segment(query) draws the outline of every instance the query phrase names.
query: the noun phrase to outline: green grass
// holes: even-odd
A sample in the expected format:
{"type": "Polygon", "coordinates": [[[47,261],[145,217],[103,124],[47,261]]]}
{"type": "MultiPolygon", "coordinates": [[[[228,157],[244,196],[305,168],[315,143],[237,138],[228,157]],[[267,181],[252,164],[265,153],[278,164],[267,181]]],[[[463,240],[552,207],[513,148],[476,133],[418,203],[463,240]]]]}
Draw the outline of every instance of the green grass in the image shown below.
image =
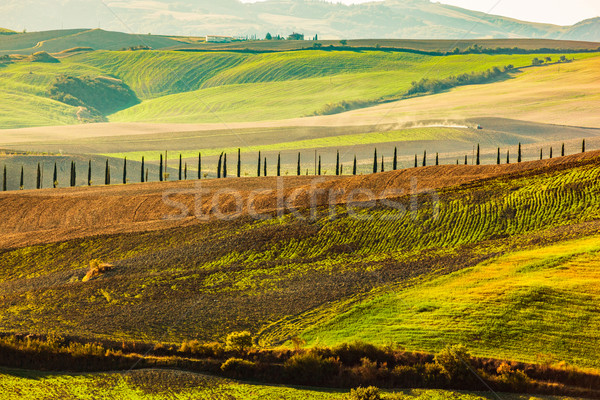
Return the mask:
{"type": "MultiPolygon", "coordinates": [[[[37,400],[63,398],[104,400],[115,399],[162,399],[167,398],[213,400],[221,399],[258,400],[268,399],[303,400],[323,400],[344,399],[348,392],[338,390],[241,383],[230,380],[177,371],[153,370],[144,370],[120,373],[73,374],[61,373],[45,373],[21,370],[0,369],[0,396],[7,400],[37,400]]],[[[490,393],[476,393],[453,391],[416,389],[392,392],[384,391],[382,398],[388,400],[491,400],[496,398],[490,393]]],[[[501,393],[502,399],[511,400],[527,400],[533,398],[529,396],[501,393]]],[[[552,396],[535,396],[536,399],[550,400],[559,398],[552,396]]],[[[569,400],[562,396],[560,400],[569,400]]]]}
{"type": "MultiPolygon", "coordinates": [[[[249,121],[301,117],[318,112],[328,105],[346,101],[373,101],[400,96],[410,87],[411,82],[425,77],[440,78],[462,73],[479,72],[495,66],[502,67],[506,65],[525,66],[531,63],[532,55],[455,55],[443,57],[373,51],[359,52],[296,51],[271,54],[207,53],[188,53],[168,51],[141,51],[129,52],[98,51],[62,58],[59,64],[41,64],[18,62],[0,67],[0,92],[12,101],[6,102],[0,115],[0,127],[14,127],[71,124],[76,123],[76,108],[52,103],[41,109],[35,106],[47,98],[48,88],[57,77],[63,74],[94,77],[108,75],[121,79],[144,101],[140,104],[110,116],[110,122],[160,122],[183,123],[249,121]],[[15,93],[26,98],[14,97],[15,93]]],[[[574,55],[579,59],[594,57],[592,53],[574,55]]],[[[85,31],[74,36],[93,35],[93,31],[85,31]]]]}
{"type": "Polygon", "coordinates": [[[448,343],[464,343],[474,354],[532,362],[556,362],[563,361],[581,366],[598,368],[600,364],[588,355],[594,353],[600,344],[600,338],[596,328],[599,324],[600,278],[598,256],[600,252],[599,236],[593,237],[512,253],[467,269],[404,290],[400,289],[353,306],[341,314],[321,316],[318,325],[307,328],[303,335],[311,343],[331,344],[351,340],[366,340],[380,344],[393,342],[409,349],[441,349],[448,343]]]}

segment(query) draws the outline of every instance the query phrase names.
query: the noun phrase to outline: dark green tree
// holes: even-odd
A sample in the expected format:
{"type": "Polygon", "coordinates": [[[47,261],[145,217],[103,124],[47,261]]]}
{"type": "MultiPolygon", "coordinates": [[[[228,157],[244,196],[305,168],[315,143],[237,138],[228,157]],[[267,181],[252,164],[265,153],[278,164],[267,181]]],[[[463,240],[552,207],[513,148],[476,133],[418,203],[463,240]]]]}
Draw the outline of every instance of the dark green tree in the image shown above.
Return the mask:
{"type": "MultiPolygon", "coordinates": [[[[92,165],[91,160],[89,160],[88,165],[88,175],[87,182],[88,186],[91,186],[92,182],[92,165]]],[[[142,162],[143,164],[143,161],[142,162]]]]}
{"type": "Polygon", "coordinates": [[[585,139],[583,139],[582,146],[582,153],[585,153],[586,151],[586,143],[585,139]]]}
{"type": "Polygon", "coordinates": [[[302,153],[298,152],[297,163],[297,175],[299,176],[301,173],[301,154],[302,153]]]}
{"type": "Polygon", "coordinates": [[[553,149],[551,146],[550,149],[549,158],[552,159],[553,157],[553,149]]]}
{"type": "Polygon", "coordinates": [[[223,175],[222,173],[223,178],[227,178],[227,155],[225,152],[223,162],[223,175]]]}
{"type": "Polygon", "coordinates": [[[318,174],[320,177],[321,173],[321,157],[319,154],[318,161],[318,174]]]}
{"type": "Polygon", "coordinates": [[[237,176],[238,178],[241,177],[241,150],[242,149],[238,148],[237,166],[237,176]]]}
{"type": "Polygon", "coordinates": [[[339,176],[340,174],[340,164],[339,151],[338,149],[336,156],[336,171],[335,169],[336,176],[339,176]]]}
{"type": "Polygon", "coordinates": [[[38,161],[37,168],[36,185],[36,189],[41,189],[41,169],[40,164],[38,161]]]}
{"type": "Polygon", "coordinates": [[[277,176],[281,176],[281,162],[280,153],[278,153],[277,164],[277,176]]]}
{"type": "Polygon", "coordinates": [[[76,165],[74,161],[72,161],[71,166],[71,187],[77,186],[76,185],[76,165]]]}
{"type": "MultiPolygon", "coordinates": [[[[110,177],[110,170],[109,161],[107,158],[105,168],[105,185],[110,185],[111,178],[110,177]]],[[[162,162],[161,164],[161,170],[162,168],[162,162]]],[[[162,160],[162,155],[161,158],[162,160]]]]}
{"type": "Polygon", "coordinates": [[[3,191],[7,191],[7,169],[6,165],[4,165],[3,172],[3,184],[2,189],[3,191]]]}
{"type": "Polygon", "coordinates": [[[381,161],[381,165],[380,172],[384,172],[384,157],[382,154],[381,161]]]}
{"type": "Polygon", "coordinates": [[[464,160],[464,165],[468,165],[468,158],[466,154],[464,160]]]}
{"type": "Polygon", "coordinates": [[[260,177],[261,175],[261,153],[260,150],[258,154],[257,171],[257,176],[260,177]]]}
{"type": "Polygon", "coordinates": [[[375,147],[374,154],[373,169],[373,173],[377,173],[378,162],[377,151],[375,147]]]}
{"type": "Polygon", "coordinates": [[[510,164],[510,152],[511,151],[507,150],[506,163],[509,164],[510,164]]]}
{"type": "Polygon", "coordinates": [[[439,164],[439,153],[436,152],[436,164],[434,165],[438,166],[439,164]]]}
{"type": "Polygon", "coordinates": [[[266,178],[267,176],[267,159],[265,156],[263,164],[263,174],[266,178]]]}
{"type": "Polygon", "coordinates": [[[20,190],[23,190],[24,188],[24,169],[22,165],[20,176],[20,190]]]}
{"type": "Polygon", "coordinates": [[[160,156],[159,173],[159,181],[163,181],[163,156],[161,152],[160,156]]]}
{"type": "Polygon", "coordinates": [[[143,183],[145,182],[145,174],[144,176],[145,170],[145,161],[144,156],[142,156],[141,163],[141,170],[140,168],[141,173],[140,178],[140,182],[143,183]]]}
{"type": "Polygon", "coordinates": [[[57,167],[57,163],[55,162],[53,174],[53,188],[56,188],[58,185],[58,180],[57,167]]]}
{"type": "Polygon", "coordinates": [[[561,156],[564,157],[565,155],[565,145],[563,142],[561,152],[561,156]]]}
{"type": "Polygon", "coordinates": [[[184,165],[184,180],[187,180],[187,161],[184,165]]]}
{"type": "Polygon", "coordinates": [[[519,143],[518,150],[518,163],[521,163],[522,161],[522,148],[521,143],[519,143]]]}
{"type": "Polygon", "coordinates": [[[476,160],[476,165],[480,165],[480,146],[478,143],[477,147],[476,160]]]}
{"type": "Polygon", "coordinates": [[[392,168],[393,170],[397,170],[397,148],[396,146],[394,150],[393,163],[392,168]]]}
{"type": "Polygon", "coordinates": [[[221,170],[222,166],[223,152],[219,155],[219,156],[217,168],[217,178],[221,178],[221,170]]]}
{"type": "Polygon", "coordinates": [[[425,150],[424,152],[422,161],[422,165],[423,167],[427,166],[427,154],[425,150]]]}
{"type": "Polygon", "coordinates": [[[417,154],[415,154],[414,161],[414,167],[417,168],[418,166],[418,159],[417,154]]]}
{"type": "Polygon", "coordinates": [[[127,183],[127,159],[125,156],[123,166],[123,170],[122,183],[125,184],[127,183]]]}
{"type": "Polygon", "coordinates": [[[357,173],[357,159],[355,154],[353,164],[353,175],[356,175],[357,173]]]}
{"type": "Polygon", "coordinates": [[[183,169],[182,160],[182,156],[180,153],[179,160],[178,176],[178,180],[182,180],[182,167],[183,169]]]}
{"type": "Polygon", "coordinates": [[[543,160],[543,149],[544,148],[540,149],[540,160],[543,160]]]}
{"type": "Polygon", "coordinates": [[[501,162],[500,157],[500,147],[498,147],[497,152],[497,165],[500,165],[501,162]]]}

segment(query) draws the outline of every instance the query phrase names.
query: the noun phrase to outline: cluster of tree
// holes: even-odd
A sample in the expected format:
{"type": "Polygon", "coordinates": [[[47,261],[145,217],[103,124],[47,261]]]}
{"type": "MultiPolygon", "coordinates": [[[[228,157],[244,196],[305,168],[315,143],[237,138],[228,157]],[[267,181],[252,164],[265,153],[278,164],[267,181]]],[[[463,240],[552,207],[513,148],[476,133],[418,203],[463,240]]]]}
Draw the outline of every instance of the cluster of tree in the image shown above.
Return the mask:
{"type": "Polygon", "coordinates": [[[267,33],[265,37],[265,40],[285,40],[285,37],[282,36],[278,34],[274,36],[269,33],[267,33]]]}
{"type": "MultiPolygon", "coordinates": [[[[176,368],[234,378],[279,384],[291,384],[345,388],[363,386],[481,390],[486,387],[498,391],[545,394],[596,398],[600,384],[600,375],[592,372],[474,357],[463,345],[448,346],[436,354],[408,352],[388,347],[384,348],[360,342],[328,347],[319,346],[308,350],[302,349],[302,339],[294,338],[294,349],[258,349],[249,331],[229,334],[225,343],[211,343],[187,342],[179,346],[172,345],[98,341],[92,342],[81,339],[56,336],[4,335],[0,338],[0,365],[13,368],[81,371],[128,370],[135,366],[139,368],[176,368]]],[[[377,396],[378,389],[354,391],[377,396]]]]}
{"type": "Polygon", "coordinates": [[[485,48],[477,44],[475,44],[463,50],[457,47],[452,52],[444,53],[447,54],[499,54],[546,54],[567,53],[565,54],[581,53],[596,52],[600,51],[600,47],[597,49],[571,49],[549,48],[527,49],[517,47],[509,48],[485,48]]]}
{"type": "MultiPolygon", "coordinates": [[[[536,57],[532,60],[532,65],[537,66],[537,65],[541,65],[545,63],[550,63],[553,61],[552,57],[548,56],[544,58],[540,58],[536,57]]],[[[557,62],[564,63],[569,62],[573,61],[568,59],[565,55],[562,55],[557,62]]]]}
{"type": "Polygon", "coordinates": [[[144,45],[134,45],[136,46],[132,46],[121,48],[120,51],[130,51],[147,50],[152,50],[152,48],[148,46],[144,45]]]}
{"type": "Polygon", "coordinates": [[[495,67],[492,68],[480,73],[473,72],[449,77],[444,79],[432,79],[424,78],[419,81],[413,81],[406,94],[408,96],[419,94],[431,93],[435,93],[455,87],[464,85],[486,83],[501,76],[514,69],[514,65],[507,65],[502,69],[495,67]]]}

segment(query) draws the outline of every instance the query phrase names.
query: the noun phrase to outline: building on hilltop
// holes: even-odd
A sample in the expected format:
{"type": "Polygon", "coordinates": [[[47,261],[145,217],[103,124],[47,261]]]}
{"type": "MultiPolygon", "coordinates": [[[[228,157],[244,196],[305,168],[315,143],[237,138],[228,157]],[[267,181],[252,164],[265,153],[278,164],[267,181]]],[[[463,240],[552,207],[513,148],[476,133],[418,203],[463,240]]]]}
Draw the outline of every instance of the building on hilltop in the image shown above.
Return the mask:
{"type": "Polygon", "coordinates": [[[232,42],[233,38],[229,36],[208,35],[207,35],[205,39],[207,43],[228,43],[232,42]]]}
{"type": "Polygon", "coordinates": [[[304,34],[296,33],[294,32],[288,36],[287,40],[304,40],[304,34]]]}

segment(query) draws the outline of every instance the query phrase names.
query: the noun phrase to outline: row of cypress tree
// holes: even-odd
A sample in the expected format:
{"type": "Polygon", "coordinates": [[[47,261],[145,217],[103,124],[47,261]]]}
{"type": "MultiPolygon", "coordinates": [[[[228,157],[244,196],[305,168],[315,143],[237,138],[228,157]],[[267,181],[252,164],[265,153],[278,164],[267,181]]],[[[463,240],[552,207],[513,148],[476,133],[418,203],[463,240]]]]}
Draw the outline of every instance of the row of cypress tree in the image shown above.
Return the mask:
{"type": "MultiPolygon", "coordinates": [[[[217,167],[217,178],[228,178],[227,153],[222,152],[219,156],[217,167]]],[[[384,172],[385,168],[385,160],[383,155],[379,158],[375,147],[373,161],[373,173],[384,172]]],[[[267,158],[262,156],[259,150],[257,164],[257,176],[267,176],[267,158]]],[[[188,180],[188,166],[183,161],[181,153],[179,157],[178,180],[188,180]]],[[[163,155],[161,152],[159,162],[159,181],[167,180],[166,165],[163,161],[163,155]]],[[[149,171],[145,166],[145,157],[141,157],[140,182],[148,182],[149,171]]],[[[43,169],[39,162],[37,166],[36,183],[36,189],[43,189],[43,169]]],[[[70,174],[70,187],[76,186],[77,172],[76,162],[71,161],[70,174]]],[[[105,174],[104,185],[111,185],[111,169],[108,158],[105,165],[105,174]]],[[[335,175],[343,175],[343,165],[340,161],[339,149],[336,153],[336,162],[335,175]]],[[[128,184],[127,158],[123,158],[122,183],[128,184]]],[[[237,150],[237,161],[236,176],[241,178],[241,149],[237,150]]],[[[197,179],[202,179],[202,155],[198,153],[197,179]]],[[[91,159],[88,163],[87,180],[87,185],[92,186],[92,164],[91,159]]],[[[395,147],[392,162],[392,170],[398,170],[398,156],[397,147],[395,147]]],[[[57,166],[55,162],[53,173],[53,188],[59,187],[57,166]]],[[[5,164],[3,171],[2,191],[7,191],[7,169],[5,164]]],[[[298,151],[296,174],[301,176],[301,153],[298,151]]],[[[481,165],[480,146],[478,143],[476,152],[475,165],[481,165]]],[[[278,154],[276,172],[277,176],[281,176],[281,154],[278,154]]],[[[315,173],[322,176],[321,155],[319,155],[315,173]]],[[[521,143],[518,144],[517,163],[522,162],[523,156],[521,143]]],[[[22,165],[20,173],[20,189],[24,189],[24,168],[22,165]]],[[[355,154],[353,162],[352,174],[357,175],[357,159],[355,154]]],[[[427,152],[424,151],[420,166],[427,166],[427,152]]],[[[501,165],[501,150],[498,146],[496,164],[501,165]]],[[[510,150],[506,154],[506,163],[511,163],[510,150]]],[[[586,143],[585,138],[582,143],[582,152],[586,152],[586,143]]],[[[561,149],[561,156],[565,156],[565,146],[563,142],[561,149]]],[[[554,154],[552,146],[549,150],[549,158],[553,158],[554,154]]],[[[435,155],[435,165],[439,165],[439,153],[435,155]]],[[[418,158],[415,153],[414,168],[418,167],[418,158]]],[[[468,156],[465,154],[464,165],[468,165],[468,156]]],[[[543,159],[543,149],[540,149],[540,159],[543,159]]],[[[455,163],[459,164],[458,158],[455,163]]]]}

